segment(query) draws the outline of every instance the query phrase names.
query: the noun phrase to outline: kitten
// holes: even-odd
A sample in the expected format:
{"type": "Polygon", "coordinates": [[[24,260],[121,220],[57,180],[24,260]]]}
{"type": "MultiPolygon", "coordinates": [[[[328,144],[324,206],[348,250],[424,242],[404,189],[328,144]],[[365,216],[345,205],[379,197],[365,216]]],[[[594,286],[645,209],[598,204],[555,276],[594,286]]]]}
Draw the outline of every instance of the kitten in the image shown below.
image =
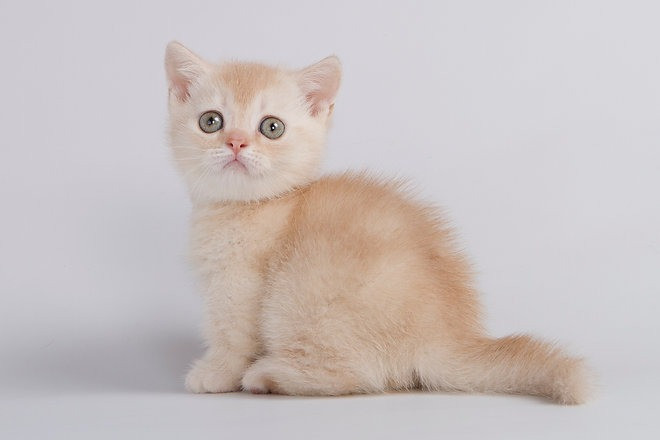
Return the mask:
{"type": "Polygon", "coordinates": [[[556,347],[525,336],[489,337],[482,326],[479,305],[466,261],[454,247],[450,230],[434,209],[412,200],[399,182],[377,179],[361,173],[318,178],[319,166],[341,76],[340,62],[332,56],[302,70],[288,70],[251,63],[210,64],[174,41],[167,46],[165,63],[169,86],[170,137],[174,158],[187,184],[193,204],[191,247],[205,302],[205,338],[208,349],[187,374],[186,385],[189,391],[214,393],[240,391],[302,395],[336,395],[413,389],[516,393],[544,396],[564,404],[582,403],[587,396],[587,373],[582,360],[568,356],[556,347]]]}

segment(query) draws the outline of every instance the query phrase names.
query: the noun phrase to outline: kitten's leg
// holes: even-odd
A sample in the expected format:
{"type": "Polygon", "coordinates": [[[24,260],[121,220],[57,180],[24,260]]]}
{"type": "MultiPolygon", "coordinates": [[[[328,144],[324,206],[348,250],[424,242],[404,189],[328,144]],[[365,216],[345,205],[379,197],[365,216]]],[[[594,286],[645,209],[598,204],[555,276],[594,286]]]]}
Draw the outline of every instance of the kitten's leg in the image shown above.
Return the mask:
{"type": "Polygon", "coordinates": [[[328,364],[303,358],[267,356],[258,360],[248,369],[243,378],[242,383],[243,389],[256,394],[271,393],[293,395],[338,395],[360,393],[383,392],[384,386],[367,381],[357,372],[353,369],[344,365],[328,364]]]}
{"type": "MultiPolygon", "coordinates": [[[[217,289],[213,295],[207,295],[205,324],[204,329],[206,343],[208,347],[206,353],[194,363],[186,378],[185,385],[189,391],[197,393],[217,393],[239,391],[241,378],[251,361],[255,358],[259,348],[257,333],[258,301],[257,296],[258,288],[256,284],[250,289],[240,292],[234,289],[233,294],[227,295],[225,289],[217,289]]],[[[244,281],[248,280],[247,276],[244,281]]]]}
{"type": "Polygon", "coordinates": [[[590,391],[588,371],[581,359],[570,357],[554,346],[523,335],[506,337],[497,339],[480,339],[450,350],[436,351],[430,349],[418,363],[417,370],[422,386],[428,389],[434,389],[525,394],[543,396],[563,404],[579,404],[586,400],[590,391]]]}
{"type": "Polygon", "coordinates": [[[240,378],[248,363],[244,357],[238,356],[224,349],[213,348],[209,348],[202,358],[195,361],[191,369],[186,376],[185,385],[188,390],[195,393],[218,393],[239,391],[240,387],[240,378]]]}

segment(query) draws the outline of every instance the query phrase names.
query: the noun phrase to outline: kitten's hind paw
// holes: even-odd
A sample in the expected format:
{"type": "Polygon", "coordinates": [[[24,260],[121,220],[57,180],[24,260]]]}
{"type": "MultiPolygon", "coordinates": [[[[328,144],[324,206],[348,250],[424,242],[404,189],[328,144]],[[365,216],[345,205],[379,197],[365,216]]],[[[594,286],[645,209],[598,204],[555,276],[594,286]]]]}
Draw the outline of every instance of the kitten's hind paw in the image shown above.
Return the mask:
{"type": "Polygon", "coordinates": [[[217,393],[234,392],[240,390],[240,377],[227,371],[219,365],[203,359],[199,359],[194,364],[192,368],[188,373],[185,380],[185,385],[187,390],[194,393],[217,393]]]}

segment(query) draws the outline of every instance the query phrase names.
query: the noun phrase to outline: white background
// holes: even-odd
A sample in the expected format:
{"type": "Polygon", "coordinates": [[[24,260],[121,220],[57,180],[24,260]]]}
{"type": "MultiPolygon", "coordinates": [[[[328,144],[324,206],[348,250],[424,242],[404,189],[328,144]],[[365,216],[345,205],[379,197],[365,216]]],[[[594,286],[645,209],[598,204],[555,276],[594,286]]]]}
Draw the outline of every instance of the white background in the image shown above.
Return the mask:
{"type": "Polygon", "coordinates": [[[650,438],[658,435],[660,268],[660,8],[656,1],[439,1],[435,2],[189,1],[172,2],[0,2],[0,437],[5,438],[178,438],[532,438],[650,438]],[[239,58],[302,67],[334,52],[343,60],[344,79],[328,149],[326,169],[367,168],[413,179],[423,198],[445,207],[475,265],[490,328],[496,336],[524,330],[561,343],[588,358],[599,377],[600,391],[595,401],[580,407],[560,407],[535,398],[414,393],[320,399],[235,394],[199,396],[185,393],[181,382],[188,363],[201,352],[197,331],[201,305],[185,261],[189,202],[165,146],[166,87],[162,64],[166,42],[176,38],[208,59],[239,58]]]}

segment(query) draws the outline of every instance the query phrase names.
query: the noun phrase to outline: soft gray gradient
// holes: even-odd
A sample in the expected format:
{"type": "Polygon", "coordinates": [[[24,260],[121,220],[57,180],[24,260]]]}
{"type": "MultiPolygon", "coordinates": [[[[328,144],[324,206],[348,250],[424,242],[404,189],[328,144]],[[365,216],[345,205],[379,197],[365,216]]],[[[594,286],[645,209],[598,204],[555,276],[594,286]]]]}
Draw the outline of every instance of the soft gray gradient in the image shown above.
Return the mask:
{"type": "Polygon", "coordinates": [[[660,195],[660,37],[657,1],[537,1],[321,2],[280,0],[276,2],[220,1],[138,2],[1,2],[0,13],[0,438],[13,438],[215,438],[375,438],[652,438],[660,433],[656,402],[660,387],[660,195]],[[162,65],[165,44],[176,38],[205,57],[252,59],[301,67],[334,52],[344,61],[344,80],[327,155],[327,170],[366,168],[413,179],[422,197],[446,207],[475,266],[493,334],[523,331],[558,340],[589,359],[601,378],[599,398],[584,406],[567,408],[524,397],[411,393],[326,399],[244,395],[197,396],[184,393],[181,382],[188,362],[201,351],[197,331],[201,305],[185,260],[188,200],[165,147],[166,87],[162,65]]]}

